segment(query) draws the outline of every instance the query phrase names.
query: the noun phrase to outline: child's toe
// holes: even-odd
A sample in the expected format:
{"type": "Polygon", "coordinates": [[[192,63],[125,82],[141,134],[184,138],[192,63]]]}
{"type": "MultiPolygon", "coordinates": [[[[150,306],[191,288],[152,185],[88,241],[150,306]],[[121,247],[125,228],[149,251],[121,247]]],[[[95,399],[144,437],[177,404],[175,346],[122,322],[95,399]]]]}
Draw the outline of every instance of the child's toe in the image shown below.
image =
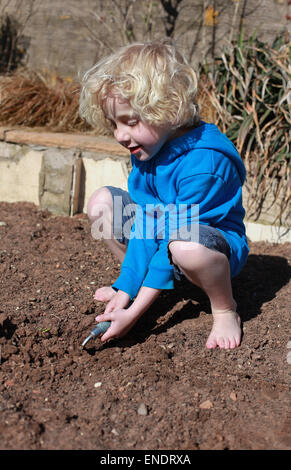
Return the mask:
{"type": "Polygon", "coordinates": [[[235,337],[234,337],[230,339],[229,343],[229,347],[230,349],[234,349],[237,345],[237,341],[236,341],[235,337]]]}
{"type": "Polygon", "coordinates": [[[207,341],[206,343],[206,347],[209,349],[213,349],[217,347],[217,343],[216,339],[211,336],[210,336],[207,341]]]}
{"type": "Polygon", "coordinates": [[[225,345],[225,339],[223,337],[219,337],[221,338],[218,338],[218,345],[221,349],[225,349],[226,348],[225,345]]]}

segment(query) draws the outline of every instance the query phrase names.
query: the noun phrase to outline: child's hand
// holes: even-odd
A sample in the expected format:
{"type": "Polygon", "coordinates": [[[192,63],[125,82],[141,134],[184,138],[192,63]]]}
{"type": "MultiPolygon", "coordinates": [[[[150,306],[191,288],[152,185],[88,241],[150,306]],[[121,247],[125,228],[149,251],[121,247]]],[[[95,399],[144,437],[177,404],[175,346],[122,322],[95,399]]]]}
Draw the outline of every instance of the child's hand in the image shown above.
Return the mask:
{"type": "Polygon", "coordinates": [[[108,303],[105,309],[104,313],[109,313],[116,310],[123,309],[127,306],[130,300],[130,296],[126,293],[120,290],[116,292],[112,298],[108,303]]]}
{"type": "Polygon", "coordinates": [[[129,331],[140,316],[145,312],[158,296],[161,291],[160,290],[142,286],[134,302],[125,310],[125,306],[129,304],[130,296],[122,291],[118,291],[108,304],[104,313],[104,314],[96,316],[96,322],[107,321],[111,321],[111,325],[101,338],[102,343],[103,342],[113,338],[125,336],[124,335],[129,331]]]}
{"type": "Polygon", "coordinates": [[[125,335],[131,328],[134,324],[137,319],[136,316],[132,315],[131,311],[127,309],[120,309],[109,312],[110,313],[105,313],[96,317],[97,322],[106,321],[111,321],[111,325],[108,330],[104,333],[100,339],[103,342],[117,337],[121,337],[125,335]]]}

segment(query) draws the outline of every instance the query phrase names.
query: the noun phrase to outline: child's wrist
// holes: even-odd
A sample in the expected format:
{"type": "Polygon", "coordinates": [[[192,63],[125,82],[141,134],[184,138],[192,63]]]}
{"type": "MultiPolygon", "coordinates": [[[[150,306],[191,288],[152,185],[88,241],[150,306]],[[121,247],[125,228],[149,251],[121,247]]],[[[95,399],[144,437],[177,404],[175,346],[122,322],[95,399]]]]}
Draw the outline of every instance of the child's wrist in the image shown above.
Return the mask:
{"type": "Polygon", "coordinates": [[[137,306],[134,302],[127,308],[127,311],[130,317],[135,320],[137,319],[144,313],[145,309],[142,309],[138,307],[137,306]]]}
{"type": "Polygon", "coordinates": [[[124,291],[120,290],[117,291],[118,296],[123,297],[128,299],[130,298],[129,294],[124,291]]]}

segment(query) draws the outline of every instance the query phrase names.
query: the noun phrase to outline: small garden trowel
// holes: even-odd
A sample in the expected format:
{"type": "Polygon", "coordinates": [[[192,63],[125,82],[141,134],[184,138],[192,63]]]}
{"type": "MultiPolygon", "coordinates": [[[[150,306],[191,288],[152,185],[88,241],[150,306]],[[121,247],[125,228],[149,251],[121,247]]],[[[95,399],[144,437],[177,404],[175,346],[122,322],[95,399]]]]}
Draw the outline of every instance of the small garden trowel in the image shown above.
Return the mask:
{"type": "Polygon", "coordinates": [[[83,341],[82,346],[83,347],[86,345],[89,340],[94,339],[106,332],[109,327],[110,327],[111,323],[112,322],[101,322],[96,325],[96,326],[90,333],[87,338],[83,341]]]}

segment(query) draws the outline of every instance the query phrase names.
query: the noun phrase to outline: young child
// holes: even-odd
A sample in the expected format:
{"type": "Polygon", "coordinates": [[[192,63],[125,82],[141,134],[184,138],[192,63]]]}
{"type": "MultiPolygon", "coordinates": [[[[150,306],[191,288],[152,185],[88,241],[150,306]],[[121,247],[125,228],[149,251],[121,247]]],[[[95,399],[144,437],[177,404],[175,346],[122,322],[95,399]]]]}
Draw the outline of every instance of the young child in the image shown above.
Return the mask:
{"type": "Polygon", "coordinates": [[[117,141],[131,152],[132,168],[128,181],[128,192],[111,186],[106,186],[95,191],[88,202],[87,213],[92,225],[92,235],[98,239],[102,235],[111,250],[122,263],[120,275],[113,286],[106,286],[96,290],[95,299],[108,302],[104,314],[95,317],[97,321],[111,321],[111,326],[102,337],[102,341],[125,335],[137,320],[149,307],[163,289],[174,289],[174,279],[186,278],[205,291],[210,300],[213,319],[213,325],[205,347],[227,349],[239,346],[241,337],[241,324],[232,292],[231,278],[237,275],[247,260],[248,249],[243,220],[245,213],[242,204],[242,187],[245,177],[244,165],[234,145],[213,125],[200,120],[198,107],[195,101],[197,86],[196,74],[176,47],[167,41],[155,41],[127,46],[97,63],[83,78],[80,102],[80,115],[94,126],[101,119],[112,128],[117,141]],[[136,211],[134,219],[131,212],[134,207],[136,211]]]}

